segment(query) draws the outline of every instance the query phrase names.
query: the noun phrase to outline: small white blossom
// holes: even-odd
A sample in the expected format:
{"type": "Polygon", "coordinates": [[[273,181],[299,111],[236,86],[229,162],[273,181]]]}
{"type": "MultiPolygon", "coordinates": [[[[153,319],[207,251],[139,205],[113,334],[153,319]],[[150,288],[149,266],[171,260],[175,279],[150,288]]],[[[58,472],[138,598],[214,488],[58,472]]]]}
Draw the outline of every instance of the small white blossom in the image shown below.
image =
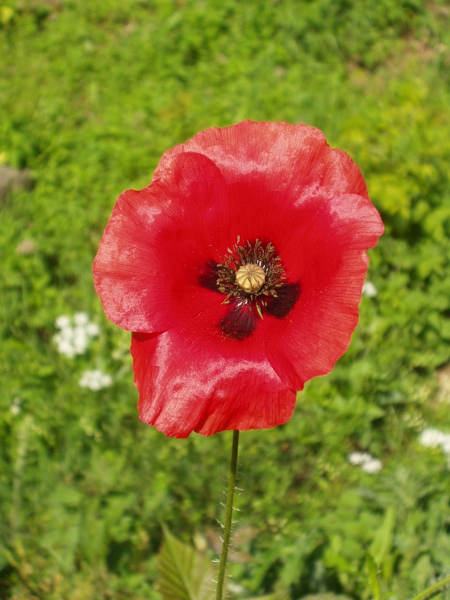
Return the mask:
{"type": "Polygon", "coordinates": [[[87,314],[83,312],[79,312],[74,315],[74,321],[75,325],[82,326],[87,326],[89,322],[89,319],[87,314]]]}
{"type": "Polygon", "coordinates": [[[433,428],[425,428],[421,433],[419,437],[419,441],[423,446],[431,448],[435,448],[443,444],[448,440],[450,440],[450,435],[433,428]]]}
{"type": "Polygon", "coordinates": [[[87,334],[91,337],[97,337],[100,333],[100,329],[98,325],[94,323],[88,323],[86,330],[87,334]]]}
{"type": "Polygon", "coordinates": [[[374,284],[373,283],[369,281],[365,281],[364,286],[363,284],[362,294],[370,298],[376,297],[377,293],[378,293],[376,288],[374,284]]]}
{"type": "Polygon", "coordinates": [[[54,338],[55,342],[57,343],[59,352],[67,357],[72,358],[75,356],[75,350],[73,345],[70,340],[65,339],[62,335],[57,334],[54,338]]]}
{"type": "Polygon", "coordinates": [[[419,437],[420,443],[425,447],[431,448],[435,448],[440,447],[446,456],[449,467],[450,469],[450,435],[433,428],[425,428],[421,433],[419,437]]]}
{"type": "Polygon", "coordinates": [[[370,454],[366,453],[358,452],[352,452],[348,457],[349,462],[353,465],[359,466],[363,464],[372,458],[370,454]]]}
{"type": "Polygon", "coordinates": [[[86,330],[85,326],[76,326],[73,330],[73,344],[75,353],[80,355],[85,353],[89,343],[89,337],[86,330]]]}
{"type": "Polygon", "coordinates": [[[79,384],[82,387],[88,388],[94,391],[97,391],[111,385],[113,380],[110,376],[97,369],[98,370],[85,371],[80,379],[79,384]]]}
{"type": "Polygon", "coordinates": [[[61,315],[61,316],[57,318],[55,324],[56,328],[63,330],[63,329],[70,328],[71,326],[71,321],[69,317],[65,315],[61,315]]]}
{"type": "Polygon", "coordinates": [[[352,452],[348,457],[349,462],[353,465],[359,466],[366,472],[372,474],[378,473],[382,468],[382,462],[379,460],[373,457],[368,453],[364,452],[352,452]]]}
{"type": "Polygon", "coordinates": [[[99,335],[100,329],[98,325],[90,322],[86,313],[80,312],[75,314],[73,321],[68,317],[64,315],[57,318],[55,324],[60,331],[53,338],[58,347],[59,352],[72,359],[75,355],[81,355],[85,353],[88,347],[90,339],[99,335]]]}
{"type": "Polygon", "coordinates": [[[374,474],[379,472],[382,468],[382,463],[379,459],[372,458],[371,459],[361,465],[361,468],[366,472],[370,474],[374,474]]]}

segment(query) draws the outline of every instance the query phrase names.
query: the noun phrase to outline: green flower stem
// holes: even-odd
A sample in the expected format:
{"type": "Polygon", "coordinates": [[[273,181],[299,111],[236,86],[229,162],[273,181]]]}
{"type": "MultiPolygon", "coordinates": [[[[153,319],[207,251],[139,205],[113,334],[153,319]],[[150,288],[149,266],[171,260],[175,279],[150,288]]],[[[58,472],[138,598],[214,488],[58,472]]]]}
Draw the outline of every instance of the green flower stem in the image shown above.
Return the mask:
{"type": "Polygon", "coordinates": [[[414,597],[412,600],[424,600],[439,592],[444,587],[450,583],[450,576],[448,576],[422,592],[414,597]]]}
{"type": "Polygon", "coordinates": [[[226,512],[222,551],[220,560],[217,587],[217,600],[222,600],[224,579],[231,534],[233,503],[236,479],[238,453],[239,437],[239,431],[233,431],[232,451],[231,455],[230,474],[227,497],[226,512]]]}

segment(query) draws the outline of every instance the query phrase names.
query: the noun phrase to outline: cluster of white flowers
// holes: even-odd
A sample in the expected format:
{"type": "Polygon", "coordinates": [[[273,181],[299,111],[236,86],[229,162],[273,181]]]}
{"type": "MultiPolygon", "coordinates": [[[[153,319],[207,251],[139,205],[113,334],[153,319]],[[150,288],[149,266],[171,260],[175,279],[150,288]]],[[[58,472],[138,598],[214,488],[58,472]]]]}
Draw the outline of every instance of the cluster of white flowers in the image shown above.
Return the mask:
{"type": "Polygon", "coordinates": [[[374,284],[373,283],[369,281],[365,281],[364,286],[363,284],[362,294],[370,298],[375,298],[378,292],[374,284]]]}
{"type": "Polygon", "coordinates": [[[94,370],[89,370],[84,372],[78,384],[82,387],[88,388],[94,391],[97,391],[106,387],[109,387],[112,383],[112,378],[98,369],[94,370]]]}
{"type": "Polygon", "coordinates": [[[425,428],[421,433],[419,437],[419,442],[425,447],[431,448],[435,448],[440,447],[446,456],[449,467],[450,467],[450,435],[433,428],[425,428]]]}
{"type": "Polygon", "coordinates": [[[381,461],[373,457],[369,453],[359,452],[352,452],[348,457],[349,462],[353,465],[359,466],[366,472],[372,474],[378,473],[381,470],[383,465],[381,461]]]}
{"type": "Polygon", "coordinates": [[[54,340],[58,347],[59,352],[70,358],[75,356],[84,354],[87,349],[91,338],[97,337],[100,332],[98,325],[89,321],[88,315],[82,311],[74,315],[73,322],[69,317],[64,315],[57,318],[55,324],[56,328],[60,331],[54,336],[54,340]]]}
{"type": "MultiPolygon", "coordinates": [[[[98,325],[90,321],[88,315],[83,312],[77,312],[72,319],[65,315],[60,316],[56,319],[55,326],[59,331],[53,338],[58,347],[59,352],[70,358],[84,354],[88,347],[91,339],[97,337],[100,333],[100,329],[98,325]]],[[[83,373],[79,382],[79,386],[95,391],[108,387],[112,384],[113,380],[111,376],[98,369],[93,370],[88,370],[83,373]]]]}

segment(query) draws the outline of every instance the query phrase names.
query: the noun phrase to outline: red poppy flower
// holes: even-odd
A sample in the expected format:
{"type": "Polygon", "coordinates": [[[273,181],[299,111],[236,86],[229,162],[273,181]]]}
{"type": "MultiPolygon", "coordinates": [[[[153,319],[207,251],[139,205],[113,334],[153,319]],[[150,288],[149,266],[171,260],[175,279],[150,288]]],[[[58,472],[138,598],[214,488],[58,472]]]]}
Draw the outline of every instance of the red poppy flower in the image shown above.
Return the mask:
{"type": "Polygon", "coordinates": [[[110,321],[133,332],[131,349],[141,419],[169,436],[186,437],[194,430],[207,436],[226,429],[268,428],[287,422],[292,413],[297,393],[308,379],[328,373],[348,346],[358,319],[358,306],[368,264],[367,251],[384,231],[380,216],[368,198],[366,186],[358,168],[346,153],[329,147],[322,133],[311,126],[247,122],[222,129],[212,128],[165,152],[149,186],[140,191],[128,190],[118,198],[94,263],[95,286],[110,321]]]}

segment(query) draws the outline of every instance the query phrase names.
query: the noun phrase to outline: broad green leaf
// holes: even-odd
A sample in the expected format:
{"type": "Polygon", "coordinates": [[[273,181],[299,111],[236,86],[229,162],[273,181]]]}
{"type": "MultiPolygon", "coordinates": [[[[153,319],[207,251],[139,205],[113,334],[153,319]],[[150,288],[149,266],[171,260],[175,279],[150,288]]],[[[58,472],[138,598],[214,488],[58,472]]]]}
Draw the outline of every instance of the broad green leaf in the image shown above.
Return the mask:
{"type": "Polygon", "coordinates": [[[386,511],[385,517],[382,526],[378,531],[370,547],[369,552],[375,562],[376,566],[379,568],[384,558],[388,554],[392,544],[393,531],[394,529],[396,516],[394,507],[390,506],[386,511]]]}
{"type": "Polygon", "coordinates": [[[165,540],[159,555],[158,569],[160,592],[165,600],[209,600],[214,598],[217,579],[217,568],[210,560],[187,545],[178,540],[164,527],[164,536],[165,540]]]}

